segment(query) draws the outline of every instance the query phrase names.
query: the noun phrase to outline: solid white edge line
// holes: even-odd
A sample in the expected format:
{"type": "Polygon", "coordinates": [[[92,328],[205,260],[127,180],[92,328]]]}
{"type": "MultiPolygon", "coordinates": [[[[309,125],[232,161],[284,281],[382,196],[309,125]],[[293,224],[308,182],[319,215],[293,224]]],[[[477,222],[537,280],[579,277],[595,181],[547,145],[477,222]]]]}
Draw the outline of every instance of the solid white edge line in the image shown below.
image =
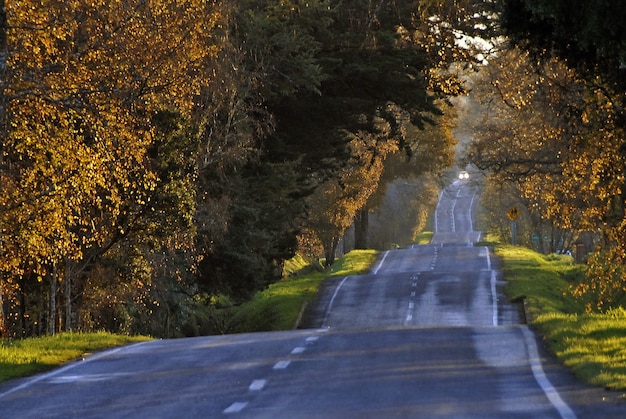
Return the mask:
{"type": "Polygon", "coordinates": [[[455,214],[455,209],[457,202],[457,200],[456,197],[452,204],[450,212],[451,212],[451,229],[452,233],[455,233],[456,231],[455,217],[454,212],[455,214]]]}
{"type": "Polygon", "coordinates": [[[482,248],[484,249],[486,253],[487,263],[487,270],[491,270],[491,262],[489,248],[487,247],[482,248]]]}
{"type": "Polygon", "coordinates": [[[329,303],[322,325],[322,327],[326,327],[326,323],[329,315],[332,308],[333,303],[340,289],[348,278],[346,275],[337,287],[329,303]]]}
{"type": "Polygon", "coordinates": [[[386,251],[383,256],[383,257],[377,266],[372,272],[375,276],[377,274],[381,267],[382,267],[383,263],[388,255],[390,251],[386,251]]]}
{"type": "Polygon", "coordinates": [[[29,379],[23,383],[0,394],[0,399],[10,394],[28,387],[36,383],[50,378],[81,365],[104,357],[115,353],[130,347],[136,347],[151,342],[151,340],[130,345],[128,345],[101,352],[90,356],[81,361],[77,361],[54,370],[48,373],[41,374],[29,379]]]}
{"type": "Polygon", "coordinates": [[[496,271],[491,270],[491,282],[492,304],[492,322],[493,326],[498,326],[498,302],[496,286],[496,271]]]}
{"type": "Polygon", "coordinates": [[[476,195],[474,194],[472,197],[469,208],[469,215],[470,231],[473,231],[473,226],[472,213],[472,209],[476,195]]]}
{"type": "Polygon", "coordinates": [[[434,231],[435,234],[438,233],[438,216],[439,208],[442,197],[444,191],[442,190],[439,195],[439,196],[435,210],[435,214],[434,231]]]}
{"type": "Polygon", "coordinates": [[[544,393],[563,419],[575,419],[576,416],[572,409],[563,401],[558,392],[553,386],[545,374],[540,359],[535,339],[533,334],[527,326],[522,326],[521,329],[524,336],[528,352],[529,363],[536,381],[542,389],[544,393]]]}

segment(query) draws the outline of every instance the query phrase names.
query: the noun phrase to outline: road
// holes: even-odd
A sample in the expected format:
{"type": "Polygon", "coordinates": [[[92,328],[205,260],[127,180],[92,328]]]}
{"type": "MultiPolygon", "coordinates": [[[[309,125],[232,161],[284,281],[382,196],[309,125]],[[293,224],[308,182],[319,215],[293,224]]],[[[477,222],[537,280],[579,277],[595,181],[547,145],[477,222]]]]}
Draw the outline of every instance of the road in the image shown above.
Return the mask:
{"type": "Polygon", "coordinates": [[[51,372],[0,386],[0,418],[216,418],[380,418],[395,417],[418,418],[548,418],[625,417],[626,407],[612,393],[579,385],[564,368],[547,356],[534,334],[525,324],[517,306],[507,303],[502,294],[503,281],[496,262],[487,248],[474,245],[481,235],[472,226],[472,209],[477,198],[470,183],[457,181],[442,193],[436,213],[436,231],[431,244],[385,252],[369,274],[328,280],[318,303],[309,313],[307,328],[293,331],[219,336],[145,342],[99,353],[51,372]]]}

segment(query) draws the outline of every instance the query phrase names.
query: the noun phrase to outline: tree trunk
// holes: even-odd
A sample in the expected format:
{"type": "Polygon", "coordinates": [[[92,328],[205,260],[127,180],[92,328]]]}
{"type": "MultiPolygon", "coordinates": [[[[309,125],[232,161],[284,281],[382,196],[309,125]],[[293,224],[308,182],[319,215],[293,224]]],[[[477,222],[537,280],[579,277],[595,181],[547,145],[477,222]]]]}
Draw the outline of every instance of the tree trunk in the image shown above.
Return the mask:
{"type": "Polygon", "coordinates": [[[0,339],[6,338],[8,335],[7,320],[6,322],[7,317],[6,313],[7,313],[6,305],[3,293],[3,279],[4,278],[0,277],[0,339]]]}
{"type": "Polygon", "coordinates": [[[325,266],[329,267],[330,266],[334,263],[335,259],[335,255],[338,243],[337,239],[333,238],[327,247],[326,245],[325,248],[325,266]]]}
{"type": "Polygon", "coordinates": [[[71,295],[71,287],[72,289],[71,275],[69,263],[66,260],[65,269],[65,273],[64,277],[65,285],[65,331],[69,333],[72,329],[72,318],[71,295]]]}
{"type": "Polygon", "coordinates": [[[56,302],[57,280],[57,267],[55,263],[53,266],[53,271],[50,277],[49,303],[48,326],[48,335],[53,336],[55,335],[56,327],[56,302]]]}
{"type": "Polygon", "coordinates": [[[355,219],[355,249],[367,249],[368,247],[367,238],[368,240],[369,215],[369,211],[366,209],[362,209],[357,212],[355,219]]]}

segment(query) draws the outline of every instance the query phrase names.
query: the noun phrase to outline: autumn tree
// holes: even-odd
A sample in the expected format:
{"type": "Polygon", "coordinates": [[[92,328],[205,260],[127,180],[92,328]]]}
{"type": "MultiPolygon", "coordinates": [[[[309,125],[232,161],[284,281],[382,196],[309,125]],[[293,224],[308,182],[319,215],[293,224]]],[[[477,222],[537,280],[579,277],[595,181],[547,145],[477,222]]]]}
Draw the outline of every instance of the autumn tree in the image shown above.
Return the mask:
{"type": "MultiPolygon", "coordinates": [[[[421,129],[405,120],[402,124],[409,142],[408,149],[395,151],[389,154],[385,160],[384,170],[376,188],[364,207],[360,209],[355,220],[355,248],[367,248],[372,245],[369,240],[371,235],[369,231],[369,213],[373,211],[381,213],[379,208],[388,194],[388,187],[395,188],[399,187],[393,185],[397,179],[408,184],[415,184],[419,185],[414,192],[418,194],[423,194],[425,202],[430,202],[431,193],[429,178],[432,176],[436,177],[444,170],[453,164],[453,152],[456,141],[452,133],[455,123],[455,112],[453,108],[444,102],[439,102],[438,106],[442,112],[442,116],[433,116],[433,123],[421,129]]],[[[405,240],[394,240],[406,242],[410,241],[416,233],[415,229],[421,230],[425,227],[423,213],[426,208],[416,204],[411,206],[414,219],[405,221],[405,225],[416,225],[407,230],[405,240]]],[[[384,220],[394,223],[389,217],[379,217],[379,230],[384,229],[384,220]]],[[[393,217],[401,217],[397,214],[393,217]]]]}
{"type": "MultiPolygon", "coordinates": [[[[461,48],[457,41],[465,30],[476,34],[478,21],[490,24],[486,7],[479,14],[479,2],[457,2],[457,8],[435,2],[394,2],[339,1],[327,9],[326,20],[317,19],[330,24],[321,28],[318,24],[311,33],[318,51],[316,58],[324,75],[317,90],[302,91],[298,96],[279,97],[268,103],[278,123],[267,148],[272,158],[281,159],[299,156],[303,173],[312,173],[312,178],[325,183],[326,194],[339,194],[334,185],[338,173],[344,177],[345,161],[354,161],[349,143],[355,135],[362,137],[366,134],[376,142],[371,145],[375,157],[385,159],[385,151],[392,144],[409,157],[425,144],[417,145],[415,131],[433,124],[441,111],[436,99],[460,93],[462,89],[461,78],[447,70],[456,61],[476,62],[475,48],[461,48]],[[377,120],[388,124],[384,136],[377,132],[377,120]]],[[[363,209],[368,200],[358,200],[360,207],[349,212],[366,225],[363,209]]],[[[448,140],[431,143],[437,154],[448,155],[448,140]]],[[[338,233],[329,231],[327,244],[332,248],[338,233]]],[[[292,8],[304,14],[305,4],[292,8]]],[[[341,222],[351,224],[351,219],[341,222]]]]}
{"type": "MultiPolygon", "coordinates": [[[[366,205],[367,201],[378,187],[378,182],[383,172],[385,160],[388,154],[397,150],[397,146],[390,141],[386,150],[375,144],[380,140],[366,132],[356,132],[349,144],[352,158],[343,170],[339,179],[332,179],[324,182],[310,199],[311,214],[307,221],[306,226],[315,232],[324,248],[326,265],[330,266],[334,263],[337,247],[344,234],[353,222],[358,211],[366,205]]],[[[388,125],[381,120],[382,127],[379,135],[385,136],[388,125]]]]}
{"type": "MultiPolygon", "coordinates": [[[[3,242],[1,268],[11,282],[26,275],[31,280],[47,277],[53,293],[56,275],[67,261],[79,263],[93,260],[144,226],[146,217],[160,217],[153,201],[155,189],[163,184],[151,164],[148,152],[155,138],[154,114],[164,108],[191,116],[193,100],[210,77],[205,71],[219,49],[211,40],[221,14],[211,2],[187,1],[174,4],[157,0],[135,4],[124,2],[49,1],[36,3],[26,0],[11,2],[6,7],[6,86],[3,97],[6,104],[7,130],[3,138],[2,185],[5,192],[0,199],[0,220],[3,242]]],[[[51,304],[50,317],[55,309],[51,304]]]]}
{"type": "Polygon", "coordinates": [[[470,161],[488,172],[500,182],[511,182],[520,195],[516,201],[512,200],[510,206],[523,205],[533,222],[534,234],[542,238],[548,236],[552,242],[547,248],[550,252],[562,249],[572,242],[572,236],[566,232],[593,229],[594,222],[591,207],[593,193],[584,193],[588,189],[584,184],[572,185],[587,170],[577,166],[578,152],[576,145],[584,135],[592,135],[583,124],[572,122],[587,109],[584,94],[584,87],[571,71],[555,59],[537,68],[532,64],[527,54],[514,49],[493,58],[477,80],[474,91],[475,96],[484,104],[485,116],[477,122],[474,141],[470,144],[468,154],[470,161]],[[548,220],[555,226],[548,235],[542,220],[548,220]]]}
{"type": "Polygon", "coordinates": [[[624,9],[619,1],[614,0],[598,3],[583,2],[509,0],[504,2],[503,26],[507,33],[516,44],[532,53],[534,58],[543,61],[544,57],[559,57],[585,81],[587,109],[580,113],[579,120],[590,130],[573,145],[576,151],[576,164],[569,173],[572,194],[577,194],[576,187],[581,186],[584,200],[591,195],[589,210],[585,211],[602,233],[603,239],[600,248],[589,261],[586,282],[575,291],[580,295],[590,297],[589,309],[603,309],[609,306],[621,304],[626,282],[621,267],[625,260],[626,251],[624,178],[624,130],[626,126],[624,99],[626,88],[624,73],[625,46],[624,9]]]}

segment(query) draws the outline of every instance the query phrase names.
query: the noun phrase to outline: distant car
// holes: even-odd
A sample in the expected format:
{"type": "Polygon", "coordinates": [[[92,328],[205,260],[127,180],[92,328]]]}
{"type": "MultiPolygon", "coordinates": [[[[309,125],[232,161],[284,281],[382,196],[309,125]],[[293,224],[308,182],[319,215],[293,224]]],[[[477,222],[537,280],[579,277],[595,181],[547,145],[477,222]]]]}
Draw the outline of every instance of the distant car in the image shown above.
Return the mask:
{"type": "Polygon", "coordinates": [[[466,171],[461,171],[459,174],[459,179],[464,180],[470,179],[469,178],[469,173],[466,171]]]}

